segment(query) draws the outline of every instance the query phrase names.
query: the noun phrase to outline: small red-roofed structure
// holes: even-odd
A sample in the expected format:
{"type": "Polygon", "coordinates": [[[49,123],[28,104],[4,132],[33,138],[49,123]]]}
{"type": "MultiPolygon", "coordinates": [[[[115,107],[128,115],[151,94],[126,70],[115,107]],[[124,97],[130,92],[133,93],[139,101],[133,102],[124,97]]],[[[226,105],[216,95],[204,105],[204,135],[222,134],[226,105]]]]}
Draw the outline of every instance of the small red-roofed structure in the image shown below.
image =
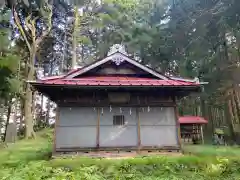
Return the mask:
{"type": "Polygon", "coordinates": [[[182,116],[178,119],[180,124],[181,130],[181,137],[185,143],[187,139],[188,143],[190,141],[195,141],[201,139],[202,143],[204,143],[203,131],[202,126],[203,125],[208,123],[208,121],[202,117],[198,116],[182,116]]]}
{"type": "Polygon", "coordinates": [[[198,116],[182,116],[180,117],[179,118],[179,123],[182,124],[207,124],[208,122],[207,120],[202,117],[198,116]]]}

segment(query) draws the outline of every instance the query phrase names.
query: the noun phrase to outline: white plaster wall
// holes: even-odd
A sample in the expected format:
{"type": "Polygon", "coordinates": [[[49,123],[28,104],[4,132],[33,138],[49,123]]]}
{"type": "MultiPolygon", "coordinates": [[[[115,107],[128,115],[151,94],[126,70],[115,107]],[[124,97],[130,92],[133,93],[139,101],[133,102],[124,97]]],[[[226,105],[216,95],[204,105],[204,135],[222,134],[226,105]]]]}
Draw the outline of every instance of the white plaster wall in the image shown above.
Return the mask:
{"type": "Polygon", "coordinates": [[[60,107],[59,110],[59,121],[56,128],[56,148],[61,148],[82,147],[96,147],[96,133],[97,115],[97,111],[92,108],[76,108],[60,107]]]}
{"type": "Polygon", "coordinates": [[[136,108],[131,108],[127,107],[121,108],[120,107],[114,108],[107,107],[99,109],[101,113],[100,118],[100,147],[111,147],[132,146],[136,146],[137,144],[137,123],[136,112],[136,108]],[[113,116],[115,115],[124,115],[126,124],[125,126],[113,126],[113,116]]]}
{"type": "Polygon", "coordinates": [[[140,122],[141,128],[140,133],[142,146],[160,146],[158,147],[167,146],[178,146],[177,136],[176,121],[175,115],[173,107],[153,107],[148,110],[147,108],[141,109],[139,114],[140,118],[140,122]]]}
{"type": "MultiPolygon", "coordinates": [[[[97,113],[97,109],[90,107],[83,108],[83,107],[76,108],[60,107],[59,121],[56,128],[56,148],[72,148],[76,147],[80,148],[89,147],[96,147],[96,137],[97,113]]],[[[116,108],[113,107],[110,112],[110,107],[106,107],[104,108],[100,108],[100,147],[106,147],[137,146],[138,140],[137,123],[136,108],[132,108],[126,107],[122,108],[120,113],[120,107],[116,108]],[[126,126],[113,126],[113,115],[121,115],[122,114],[125,116],[126,126]]],[[[174,112],[174,108],[169,108],[151,107],[148,113],[148,108],[144,108],[140,108],[140,122],[141,128],[140,133],[142,146],[178,146],[177,139],[177,135],[176,122],[174,112]]]]}

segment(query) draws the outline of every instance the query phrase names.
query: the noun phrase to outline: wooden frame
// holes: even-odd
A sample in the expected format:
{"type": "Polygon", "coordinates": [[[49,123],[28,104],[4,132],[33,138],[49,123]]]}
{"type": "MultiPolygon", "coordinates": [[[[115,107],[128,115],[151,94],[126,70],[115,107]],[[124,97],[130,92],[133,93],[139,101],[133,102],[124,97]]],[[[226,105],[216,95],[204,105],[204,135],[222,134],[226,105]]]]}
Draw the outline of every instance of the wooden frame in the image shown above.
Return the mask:
{"type": "Polygon", "coordinates": [[[97,121],[96,132],[97,130],[96,135],[96,147],[99,148],[100,144],[100,110],[101,109],[97,108],[97,121]]]}
{"type": "Polygon", "coordinates": [[[135,103],[133,104],[112,104],[100,102],[95,104],[93,104],[88,103],[82,104],[76,103],[64,102],[63,103],[57,102],[61,104],[61,107],[107,107],[111,105],[113,107],[141,107],[145,106],[148,107],[146,106],[157,107],[173,107],[177,105],[171,102],[153,103],[146,104],[146,103],[139,104],[135,103]]]}
{"type": "Polygon", "coordinates": [[[137,121],[137,125],[138,139],[138,146],[137,144],[138,148],[138,152],[140,152],[141,148],[141,130],[140,121],[140,117],[139,108],[136,108],[136,113],[137,121]]]}
{"type": "Polygon", "coordinates": [[[176,97],[173,97],[174,105],[175,103],[174,109],[176,122],[176,126],[177,136],[177,140],[180,148],[180,150],[182,146],[181,141],[181,135],[180,128],[180,124],[178,120],[179,119],[177,106],[176,101],[176,97]]]}
{"type": "Polygon", "coordinates": [[[115,151],[135,151],[140,153],[142,151],[170,151],[168,152],[174,151],[178,151],[178,153],[181,149],[177,146],[142,146],[140,150],[139,149],[137,146],[124,146],[120,147],[100,147],[102,148],[86,147],[82,148],[80,147],[62,148],[58,148],[56,152],[89,152],[106,151],[110,151],[108,152],[115,151]]]}
{"type": "Polygon", "coordinates": [[[201,136],[202,144],[204,144],[204,137],[202,125],[200,125],[201,136]]]}
{"type": "Polygon", "coordinates": [[[54,134],[53,138],[54,136],[53,143],[53,153],[55,153],[57,148],[56,147],[56,134],[57,128],[59,124],[58,125],[59,121],[59,117],[60,115],[59,111],[59,107],[57,104],[56,111],[55,123],[54,128],[54,134]]]}

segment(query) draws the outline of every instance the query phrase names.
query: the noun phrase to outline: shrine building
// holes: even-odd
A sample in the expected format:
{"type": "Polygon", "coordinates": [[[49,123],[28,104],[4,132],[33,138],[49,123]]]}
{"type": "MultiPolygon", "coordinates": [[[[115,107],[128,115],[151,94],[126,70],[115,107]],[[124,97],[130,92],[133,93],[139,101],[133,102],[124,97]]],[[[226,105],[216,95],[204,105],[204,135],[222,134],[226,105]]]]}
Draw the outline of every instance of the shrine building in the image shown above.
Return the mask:
{"type": "Polygon", "coordinates": [[[106,57],[93,63],[81,68],[77,68],[64,75],[44,78],[39,80],[30,82],[34,89],[45,95],[57,104],[57,112],[55,124],[54,143],[54,152],[71,152],[91,150],[91,151],[100,150],[111,149],[139,151],[144,150],[159,150],[163,149],[174,150],[178,150],[181,148],[180,131],[176,102],[181,98],[195,92],[200,92],[202,84],[196,79],[192,80],[180,78],[169,77],[154,70],[129,57],[124,47],[118,44],[111,47],[106,57]]]}

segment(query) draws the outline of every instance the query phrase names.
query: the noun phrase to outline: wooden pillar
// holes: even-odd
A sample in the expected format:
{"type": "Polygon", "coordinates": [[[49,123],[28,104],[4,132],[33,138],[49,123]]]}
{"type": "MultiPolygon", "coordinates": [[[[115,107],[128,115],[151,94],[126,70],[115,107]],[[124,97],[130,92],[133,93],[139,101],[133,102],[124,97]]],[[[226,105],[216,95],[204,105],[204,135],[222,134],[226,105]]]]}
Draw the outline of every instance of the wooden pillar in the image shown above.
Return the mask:
{"type": "Polygon", "coordinates": [[[174,105],[174,109],[176,122],[176,126],[177,136],[177,140],[180,148],[180,150],[182,146],[181,143],[181,136],[180,127],[179,118],[177,106],[176,97],[173,97],[174,105]]]}
{"type": "Polygon", "coordinates": [[[138,153],[140,153],[141,147],[141,133],[140,135],[141,131],[140,126],[140,121],[139,108],[136,108],[136,112],[137,122],[137,126],[138,140],[138,146],[137,144],[138,148],[138,153]]]}
{"type": "Polygon", "coordinates": [[[100,108],[97,108],[97,118],[96,133],[96,147],[99,148],[100,144],[100,108]]]}
{"type": "Polygon", "coordinates": [[[53,146],[53,153],[57,152],[56,151],[56,134],[59,123],[59,113],[60,115],[59,110],[59,106],[57,105],[56,109],[55,122],[54,127],[54,131],[53,146]]]}
{"type": "Polygon", "coordinates": [[[204,144],[204,138],[202,125],[200,125],[201,136],[202,144],[204,144]]]}

